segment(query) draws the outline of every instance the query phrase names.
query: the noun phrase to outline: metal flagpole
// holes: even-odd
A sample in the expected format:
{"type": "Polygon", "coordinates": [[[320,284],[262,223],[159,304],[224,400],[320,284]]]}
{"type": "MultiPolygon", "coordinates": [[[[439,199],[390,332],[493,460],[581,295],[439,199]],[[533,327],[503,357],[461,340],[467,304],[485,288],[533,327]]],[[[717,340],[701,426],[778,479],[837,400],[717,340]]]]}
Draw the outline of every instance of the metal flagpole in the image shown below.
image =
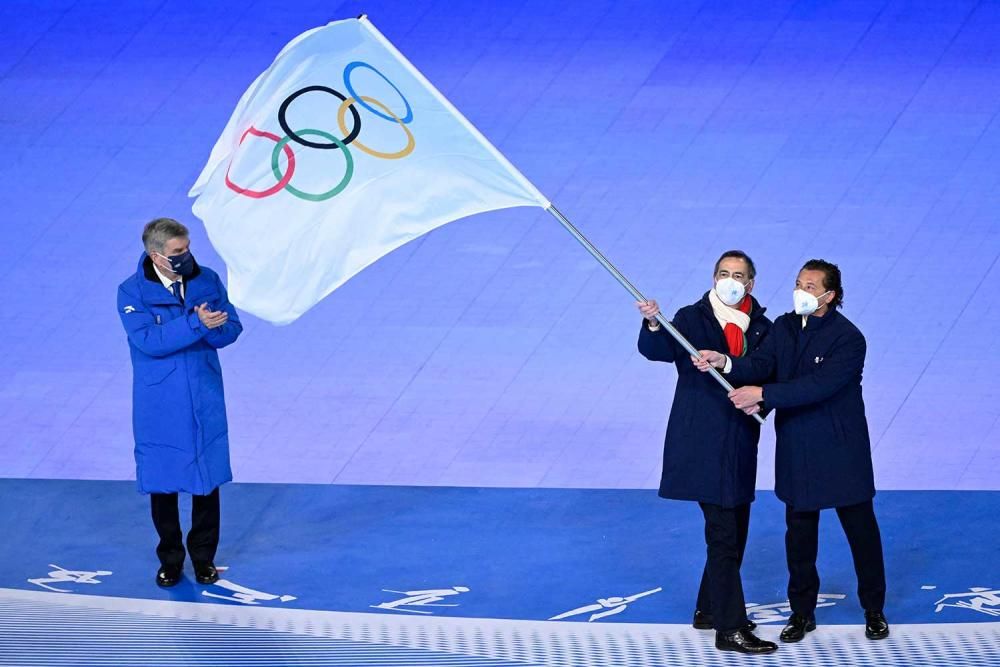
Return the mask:
{"type": "MultiPolygon", "coordinates": [[[[608,272],[612,274],[621,285],[638,301],[643,301],[647,300],[618,270],[555,206],[550,203],[546,210],[554,216],[562,225],[608,272]]],[[[693,357],[699,357],[699,351],[659,312],[655,318],[665,330],[693,357]]],[[[733,391],[734,387],[712,366],[708,371],[716,381],[728,392],[733,391]]],[[[758,414],[753,414],[753,418],[761,424],[765,423],[763,418],[758,414]]]]}

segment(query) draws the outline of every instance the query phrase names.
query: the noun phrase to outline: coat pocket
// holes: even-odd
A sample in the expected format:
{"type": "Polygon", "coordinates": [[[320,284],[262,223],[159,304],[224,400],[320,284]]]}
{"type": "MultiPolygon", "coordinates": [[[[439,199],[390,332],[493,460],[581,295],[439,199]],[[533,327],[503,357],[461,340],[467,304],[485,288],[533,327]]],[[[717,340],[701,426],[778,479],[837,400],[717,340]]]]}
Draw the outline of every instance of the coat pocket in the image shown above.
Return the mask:
{"type": "Polygon", "coordinates": [[[143,365],[140,376],[143,383],[148,386],[156,385],[162,383],[169,376],[173,373],[176,368],[176,360],[168,358],[166,359],[156,359],[148,363],[143,365]]]}

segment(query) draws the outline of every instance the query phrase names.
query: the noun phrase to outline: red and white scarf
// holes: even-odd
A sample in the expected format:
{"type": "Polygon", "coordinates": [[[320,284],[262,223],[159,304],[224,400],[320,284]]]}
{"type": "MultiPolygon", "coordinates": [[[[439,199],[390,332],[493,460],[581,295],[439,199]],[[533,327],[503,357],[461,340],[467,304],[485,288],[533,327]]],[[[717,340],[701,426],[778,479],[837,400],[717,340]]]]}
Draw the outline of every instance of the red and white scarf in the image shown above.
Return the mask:
{"type": "Polygon", "coordinates": [[[752,307],[752,298],[747,294],[740,303],[733,307],[724,304],[713,289],[708,293],[713,312],[722,329],[726,339],[730,354],[738,357],[743,356],[746,350],[746,342],[745,333],[749,327],[750,321],[749,313],[752,307]]]}

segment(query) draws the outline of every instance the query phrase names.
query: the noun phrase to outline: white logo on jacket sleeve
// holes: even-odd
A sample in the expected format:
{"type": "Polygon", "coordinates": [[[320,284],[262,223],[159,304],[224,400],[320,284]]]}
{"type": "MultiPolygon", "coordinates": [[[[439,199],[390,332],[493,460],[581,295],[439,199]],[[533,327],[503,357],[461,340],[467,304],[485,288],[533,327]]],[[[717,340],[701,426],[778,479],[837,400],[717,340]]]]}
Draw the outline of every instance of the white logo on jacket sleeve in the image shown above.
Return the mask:
{"type": "Polygon", "coordinates": [[[135,312],[136,310],[133,306],[129,305],[123,309],[123,313],[127,314],[135,312]]]}

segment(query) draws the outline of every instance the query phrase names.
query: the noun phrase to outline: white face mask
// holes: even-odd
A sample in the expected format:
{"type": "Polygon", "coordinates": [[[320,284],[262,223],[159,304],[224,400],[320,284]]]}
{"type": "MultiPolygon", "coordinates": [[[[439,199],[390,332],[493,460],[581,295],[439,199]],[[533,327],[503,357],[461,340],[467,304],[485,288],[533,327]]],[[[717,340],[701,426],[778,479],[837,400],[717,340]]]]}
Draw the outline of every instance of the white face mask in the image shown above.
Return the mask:
{"type": "Polygon", "coordinates": [[[808,292],[797,288],[793,293],[794,310],[797,315],[807,316],[813,314],[820,306],[819,299],[831,292],[828,291],[817,297],[808,292]]]}
{"type": "Polygon", "coordinates": [[[746,293],[746,288],[742,283],[730,277],[726,277],[716,282],[715,287],[715,292],[722,302],[728,306],[734,306],[742,301],[746,293]]]}

